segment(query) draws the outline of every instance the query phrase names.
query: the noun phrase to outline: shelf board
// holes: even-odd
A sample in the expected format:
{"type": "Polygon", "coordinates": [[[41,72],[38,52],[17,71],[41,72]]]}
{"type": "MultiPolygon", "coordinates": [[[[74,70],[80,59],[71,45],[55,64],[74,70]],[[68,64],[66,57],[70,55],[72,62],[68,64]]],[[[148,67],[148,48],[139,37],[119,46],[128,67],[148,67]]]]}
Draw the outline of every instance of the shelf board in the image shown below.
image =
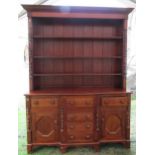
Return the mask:
{"type": "Polygon", "coordinates": [[[34,56],[34,59],[122,59],[122,56],[106,56],[108,57],[97,56],[91,57],[93,56],[75,56],[71,57],[63,56],[34,56]]]}
{"type": "Polygon", "coordinates": [[[90,94],[88,95],[93,94],[93,95],[96,94],[121,94],[119,93],[123,94],[121,93],[125,94],[130,92],[127,92],[120,88],[104,88],[103,86],[101,87],[97,87],[81,88],[73,88],[75,87],[67,88],[64,87],[60,88],[53,88],[49,89],[51,88],[40,90],[34,90],[27,94],[25,95],[48,95],[46,96],[53,94],[61,95],[59,94],[67,95],[65,94],[69,95],[78,94],[80,95],[83,94],[81,95],[86,94],[90,94]]]}
{"type": "Polygon", "coordinates": [[[112,40],[110,39],[114,40],[117,39],[115,40],[119,39],[117,40],[122,39],[124,38],[121,36],[104,36],[98,37],[100,36],[97,37],[93,36],[87,37],[89,36],[75,36],[77,37],[73,36],[48,36],[34,35],[33,38],[36,39],[76,39],[74,40],[79,39],[83,39],[81,40],[85,39],[94,40],[92,39],[103,40],[101,39],[108,40],[112,40]]]}
{"type": "Polygon", "coordinates": [[[33,76],[120,76],[123,74],[121,73],[108,73],[104,74],[96,73],[77,73],[79,74],[75,73],[71,73],[73,74],[69,73],[63,73],[65,74],[60,73],[55,74],[57,73],[55,73],[53,74],[33,74],[33,76]]]}

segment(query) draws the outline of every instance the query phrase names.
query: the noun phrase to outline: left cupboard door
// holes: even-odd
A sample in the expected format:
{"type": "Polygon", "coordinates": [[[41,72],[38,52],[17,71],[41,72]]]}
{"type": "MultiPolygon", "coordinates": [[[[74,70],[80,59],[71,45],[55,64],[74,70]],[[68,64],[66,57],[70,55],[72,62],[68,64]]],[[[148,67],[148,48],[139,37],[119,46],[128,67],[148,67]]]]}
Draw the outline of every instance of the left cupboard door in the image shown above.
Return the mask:
{"type": "Polygon", "coordinates": [[[58,106],[59,106],[57,97],[48,97],[50,98],[44,97],[33,97],[35,98],[31,98],[31,109],[32,127],[32,143],[55,143],[59,141],[59,115],[58,106]]]}

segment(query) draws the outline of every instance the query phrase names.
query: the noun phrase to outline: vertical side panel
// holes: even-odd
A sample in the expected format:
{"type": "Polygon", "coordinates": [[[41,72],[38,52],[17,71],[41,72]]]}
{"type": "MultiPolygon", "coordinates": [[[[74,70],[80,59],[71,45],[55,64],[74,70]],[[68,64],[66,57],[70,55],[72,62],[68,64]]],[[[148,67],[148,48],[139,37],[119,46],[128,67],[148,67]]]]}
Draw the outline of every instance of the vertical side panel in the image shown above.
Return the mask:
{"type": "Polygon", "coordinates": [[[126,70],[127,70],[126,66],[127,60],[126,61],[127,57],[127,20],[124,20],[123,25],[123,46],[122,61],[122,79],[123,85],[122,83],[123,89],[124,90],[126,90],[126,70]]]}
{"type": "Polygon", "coordinates": [[[131,104],[131,94],[128,94],[128,102],[129,102],[126,115],[126,129],[127,127],[126,132],[126,138],[129,142],[130,140],[130,118],[131,104]]]}
{"type": "Polygon", "coordinates": [[[30,86],[30,91],[34,89],[33,84],[33,26],[31,14],[29,12],[28,17],[28,31],[29,45],[29,72],[30,86]]]}
{"type": "Polygon", "coordinates": [[[32,143],[32,134],[31,127],[32,129],[31,120],[30,107],[30,100],[29,96],[26,96],[26,111],[27,125],[27,141],[28,145],[32,143]]]}
{"type": "Polygon", "coordinates": [[[65,99],[62,97],[59,98],[60,102],[59,101],[60,105],[59,103],[60,111],[60,132],[61,142],[64,143],[66,142],[66,122],[65,124],[66,120],[66,117],[65,110],[66,112],[65,107],[66,107],[65,103],[65,99]]]}
{"type": "Polygon", "coordinates": [[[95,128],[95,132],[94,130],[95,136],[95,141],[99,141],[101,136],[101,110],[100,106],[101,104],[101,100],[100,96],[97,95],[95,98],[95,126],[96,124],[95,128]]]}

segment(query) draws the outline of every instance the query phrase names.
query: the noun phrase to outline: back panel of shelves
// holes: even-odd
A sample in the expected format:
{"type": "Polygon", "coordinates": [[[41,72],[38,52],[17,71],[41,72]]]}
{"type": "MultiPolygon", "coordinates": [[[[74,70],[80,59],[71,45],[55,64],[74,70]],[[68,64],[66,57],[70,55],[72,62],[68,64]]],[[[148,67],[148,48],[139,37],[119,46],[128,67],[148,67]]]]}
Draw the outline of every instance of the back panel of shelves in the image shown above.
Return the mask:
{"type": "Polygon", "coordinates": [[[33,67],[33,86],[34,90],[41,90],[53,88],[97,88],[95,87],[104,88],[111,88],[113,89],[118,88],[122,89],[123,85],[122,65],[123,55],[123,20],[106,20],[84,19],[65,19],[43,18],[33,18],[33,25],[33,67]]]}

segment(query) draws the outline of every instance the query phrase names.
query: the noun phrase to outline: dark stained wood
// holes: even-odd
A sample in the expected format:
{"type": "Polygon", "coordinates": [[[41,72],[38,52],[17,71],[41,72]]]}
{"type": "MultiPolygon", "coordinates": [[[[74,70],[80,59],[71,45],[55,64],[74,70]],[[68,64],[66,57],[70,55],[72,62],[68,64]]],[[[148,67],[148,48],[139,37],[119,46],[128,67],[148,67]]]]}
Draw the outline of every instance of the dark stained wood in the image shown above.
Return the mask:
{"type": "Polygon", "coordinates": [[[22,5],[28,11],[29,39],[29,58],[30,92],[26,94],[27,136],[27,149],[28,153],[32,152],[34,146],[59,146],[62,153],[66,151],[68,147],[79,146],[92,146],[97,152],[101,143],[122,143],[126,148],[130,147],[130,99],[131,93],[126,91],[126,74],[127,22],[128,14],[134,9],[130,8],[78,7],[54,6],[22,5]]]}
{"type": "Polygon", "coordinates": [[[108,7],[85,7],[79,6],[81,7],[73,6],[60,6],[44,5],[22,5],[24,9],[25,9],[29,12],[37,11],[40,12],[65,12],[63,13],[68,12],[70,13],[75,12],[79,12],[96,13],[117,13],[115,14],[120,13],[129,15],[128,14],[134,9],[132,8],[120,8],[116,7],[118,8],[108,7]]]}

